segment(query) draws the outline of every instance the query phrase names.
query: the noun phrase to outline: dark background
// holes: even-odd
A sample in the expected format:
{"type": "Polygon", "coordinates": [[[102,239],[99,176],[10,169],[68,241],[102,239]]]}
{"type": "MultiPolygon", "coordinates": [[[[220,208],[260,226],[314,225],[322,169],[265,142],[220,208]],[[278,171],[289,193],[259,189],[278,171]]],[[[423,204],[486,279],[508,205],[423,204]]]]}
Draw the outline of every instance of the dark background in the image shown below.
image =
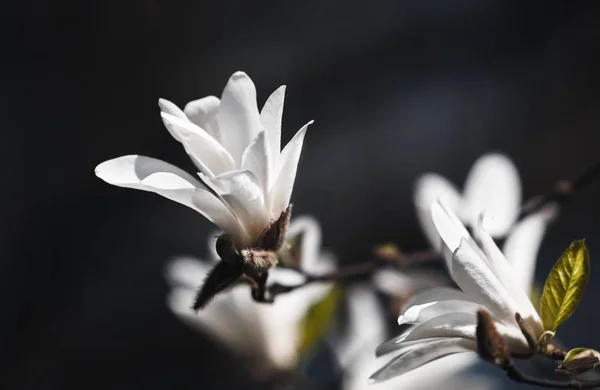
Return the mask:
{"type": "MultiPolygon", "coordinates": [[[[236,70],[245,70],[258,86],[259,104],[280,84],[288,85],[282,137],[286,143],[301,125],[315,118],[308,132],[293,196],[295,214],[312,213],[322,221],[325,246],[335,250],[344,263],[364,259],[375,242],[394,241],[407,250],[425,248],[425,241],[417,225],[412,204],[412,183],[423,171],[438,171],[460,185],[473,161],[484,152],[503,151],[513,158],[520,170],[526,197],[550,191],[557,179],[572,178],[599,159],[600,5],[596,2],[519,2],[499,0],[429,1],[372,0],[368,1],[167,1],[163,0],[99,1],[27,1],[4,9],[0,149],[2,187],[0,207],[0,283],[3,312],[0,339],[1,379],[6,389],[256,388],[221,348],[194,333],[172,316],[164,304],[167,287],[161,275],[167,258],[176,254],[204,255],[209,223],[193,211],[155,195],[111,187],[94,176],[94,166],[103,161],[124,154],[147,154],[191,170],[193,164],[161,124],[156,100],[163,96],[182,107],[187,101],[210,94],[219,95],[229,76],[236,70]]],[[[536,273],[541,283],[556,258],[574,238],[587,237],[594,270],[600,241],[600,180],[575,196],[544,240],[536,273]]],[[[567,345],[599,347],[597,301],[600,296],[599,276],[593,275],[581,308],[559,331],[567,345]]]]}

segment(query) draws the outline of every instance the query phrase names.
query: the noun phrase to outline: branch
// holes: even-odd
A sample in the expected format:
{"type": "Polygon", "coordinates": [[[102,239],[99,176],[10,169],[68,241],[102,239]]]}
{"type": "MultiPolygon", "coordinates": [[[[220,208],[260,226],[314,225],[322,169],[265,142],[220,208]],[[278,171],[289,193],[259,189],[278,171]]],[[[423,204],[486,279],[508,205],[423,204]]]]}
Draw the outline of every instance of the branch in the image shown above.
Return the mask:
{"type": "Polygon", "coordinates": [[[295,285],[284,285],[279,283],[275,283],[267,287],[262,287],[258,286],[253,288],[253,297],[257,302],[272,303],[278,295],[287,293],[314,283],[321,282],[348,282],[357,279],[363,279],[369,277],[376,271],[385,267],[390,266],[401,269],[407,267],[440,260],[440,255],[434,251],[422,251],[407,255],[398,251],[393,257],[395,258],[376,256],[379,257],[367,262],[345,266],[328,273],[317,275],[310,274],[298,268],[290,268],[292,269],[305,277],[305,281],[295,285]]]}
{"type": "Polygon", "coordinates": [[[517,221],[520,221],[535,213],[550,203],[556,203],[560,206],[564,205],[575,193],[581,190],[595,179],[600,176],[600,161],[591,166],[580,176],[573,180],[563,180],[556,182],[554,191],[540,197],[536,197],[527,202],[522,208],[517,221]]]}
{"type": "Polygon", "coordinates": [[[514,366],[513,362],[509,358],[508,362],[500,367],[504,370],[508,378],[516,382],[545,387],[550,388],[579,389],[589,389],[597,387],[600,387],[600,380],[591,380],[587,381],[581,380],[575,380],[561,381],[539,378],[522,373],[519,369],[514,366]]]}

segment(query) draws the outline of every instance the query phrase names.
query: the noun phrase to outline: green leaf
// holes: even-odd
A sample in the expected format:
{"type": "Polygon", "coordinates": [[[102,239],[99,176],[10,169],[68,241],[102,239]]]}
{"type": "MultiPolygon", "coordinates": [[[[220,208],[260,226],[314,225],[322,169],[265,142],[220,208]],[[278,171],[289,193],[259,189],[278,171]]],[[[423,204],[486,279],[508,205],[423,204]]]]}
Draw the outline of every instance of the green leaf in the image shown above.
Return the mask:
{"type": "Polygon", "coordinates": [[[581,353],[589,350],[588,348],[580,347],[576,348],[571,349],[569,352],[568,352],[563,360],[564,362],[569,361],[573,359],[577,355],[581,353]]]}
{"type": "Polygon", "coordinates": [[[562,254],[552,269],[545,283],[540,303],[540,313],[545,331],[555,331],[557,327],[570,317],[582,299],[583,293],[588,280],[590,271],[589,254],[583,240],[579,240],[572,243],[568,249],[562,254]]]}
{"type": "Polygon", "coordinates": [[[319,301],[318,301],[309,308],[299,324],[299,335],[297,348],[300,358],[307,353],[329,327],[332,324],[338,303],[342,296],[342,290],[338,287],[334,287],[319,301]]]}

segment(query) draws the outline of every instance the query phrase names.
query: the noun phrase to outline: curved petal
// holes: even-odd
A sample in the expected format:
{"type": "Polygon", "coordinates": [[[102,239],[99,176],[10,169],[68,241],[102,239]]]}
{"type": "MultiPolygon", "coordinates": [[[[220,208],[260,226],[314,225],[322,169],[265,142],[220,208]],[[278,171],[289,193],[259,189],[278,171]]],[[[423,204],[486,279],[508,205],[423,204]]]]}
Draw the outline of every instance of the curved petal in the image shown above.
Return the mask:
{"type": "Polygon", "coordinates": [[[267,209],[270,209],[270,197],[268,197],[272,179],[271,172],[271,162],[272,158],[271,153],[266,136],[264,131],[261,131],[246,149],[242,157],[242,161],[241,165],[242,169],[251,171],[257,179],[262,189],[267,209]]]}
{"type": "Polygon", "coordinates": [[[452,276],[452,258],[451,254],[460,246],[461,240],[470,238],[470,234],[459,219],[443,201],[438,200],[431,205],[431,215],[433,223],[444,245],[442,249],[446,263],[447,268],[452,276]]]}
{"type": "Polygon", "coordinates": [[[515,272],[515,277],[522,288],[527,292],[531,291],[534,275],[537,256],[542,241],[548,224],[554,217],[556,213],[556,208],[553,204],[550,208],[545,208],[521,221],[515,226],[509,234],[503,246],[503,252],[515,272]]]}
{"type": "Polygon", "coordinates": [[[442,244],[438,233],[432,221],[431,208],[431,204],[441,199],[448,208],[456,212],[458,211],[460,203],[460,196],[454,185],[444,178],[436,174],[425,174],[417,180],[415,187],[413,200],[416,207],[418,219],[425,234],[431,246],[435,249],[439,251],[442,244]]]}
{"type": "Polygon", "coordinates": [[[455,300],[468,301],[478,303],[474,298],[455,288],[445,287],[435,287],[416,294],[405,303],[403,307],[403,312],[413,306],[426,304],[438,301],[455,300]]]}
{"type": "Polygon", "coordinates": [[[487,154],[478,159],[473,166],[466,180],[464,192],[464,199],[461,212],[462,219],[475,226],[479,215],[483,213],[492,217],[491,223],[485,226],[493,237],[497,237],[505,235],[515,221],[520,210],[521,198],[521,186],[518,172],[512,161],[502,154],[487,154]]]}
{"type": "Polygon", "coordinates": [[[254,244],[269,222],[262,191],[257,179],[252,172],[245,170],[227,173],[213,178],[205,177],[206,181],[227,204],[240,221],[247,233],[247,238],[235,244],[248,246],[254,244]]]}
{"type": "Polygon", "coordinates": [[[260,121],[256,100],[256,89],[251,79],[243,72],[238,71],[231,76],[222,94],[220,106],[217,115],[222,144],[229,152],[238,166],[241,165],[242,156],[244,151],[262,128],[260,121]]]}
{"type": "Polygon", "coordinates": [[[378,371],[371,376],[370,383],[379,383],[404,374],[410,371],[441,357],[452,354],[462,352],[467,352],[476,350],[476,346],[475,341],[462,338],[449,338],[447,339],[434,341],[426,343],[394,358],[378,371]]]}
{"type": "MultiPolygon", "coordinates": [[[[202,283],[215,263],[213,262],[206,262],[190,257],[185,257],[175,257],[169,261],[165,269],[165,277],[168,283],[173,286],[178,286],[192,290],[197,289],[202,283]]],[[[187,304],[188,310],[191,306],[191,299],[187,304]]]]}
{"type": "Polygon", "coordinates": [[[202,172],[212,176],[221,174],[235,169],[235,164],[231,156],[228,151],[205,131],[188,120],[177,117],[163,111],[161,114],[166,127],[173,133],[177,134],[179,140],[183,145],[187,153],[202,172]]]}
{"type": "Polygon", "coordinates": [[[468,313],[472,315],[478,310],[483,308],[483,306],[474,302],[466,300],[445,300],[443,301],[437,301],[410,306],[398,319],[398,324],[401,325],[407,323],[422,323],[441,315],[453,313],[468,313]]]}
{"type": "Polygon", "coordinates": [[[322,268],[318,263],[320,259],[321,243],[321,229],[317,220],[310,216],[300,216],[292,218],[286,233],[286,239],[295,241],[295,245],[299,244],[300,246],[298,253],[299,257],[296,266],[300,267],[305,272],[313,274],[318,273],[322,268]]]}
{"type": "Polygon", "coordinates": [[[539,336],[543,331],[540,318],[536,310],[530,300],[527,293],[521,287],[517,275],[491,237],[483,227],[483,219],[480,219],[476,228],[483,248],[487,256],[489,263],[495,274],[506,289],[511,295],[518,306],[518,311],[534,332],[539,336]]]}
{"type": "Polygon", "coordinates": [[[304,139],[308,126],[314,122],[310,121],[300,129],[282,151],[279,158],[279,166],[276,180],[273,182],[272,195],[273,205],[271,211],[271,216],[278,216],[286,209],[289,204],[297,170],[299,160],[302,149],[304,139]]]}
{"type": "Polygon", "coordinates": [[[458,286],[467,294],[483,304],[493,315],[502,320],[514,323],[514,319],[515,313],[519,312],[520,307],[506,288],[496,275],[489,265],[472,246],[469,241],[463,239],[459,247],[454,253],[452,260],[452,271],[453,277],[458,286]]]}
{"type": "Polygon", "coordinates": [[[218,110],[220,105],[220,99],[214,96],[208,96],[192,101],[186,104],[183,111],[189,120],[196,125],[203,129],[218,142],[222,143],[217,117],[218,110]]]}
{"type": "Polygon", "coordinates": [[[260,120],[265,130],[273,159],[274,166],[277,166],[281,145],[281,127],[285,94],[286,86],[281,86],[271,94],[265,103],[260,113],[260,120]]]}
{"type": "MultiPolygon", "coordinates": [[[[173,103],[168,100],[161,98],[160,97],[158,101],[161,111],[173,116],[179,118],[183,120],[188,120],[186,114],[173,103]]],[[[163,118],[163,123],[173,138],[175,138],[178,142],[182,143],[181,137],[171,126],[166,123],[163,118]]]]}
{"type": "Polygon", "coordinates": [[[383,269],[376,271],[373,277],[373,281],[378,289],[387,294],[398,296],[410,296],[419,291],[432,288],[436,286],[449,285],[451,281],[442,270],[409,268],[401,271],[394,269],[383,269]]]}

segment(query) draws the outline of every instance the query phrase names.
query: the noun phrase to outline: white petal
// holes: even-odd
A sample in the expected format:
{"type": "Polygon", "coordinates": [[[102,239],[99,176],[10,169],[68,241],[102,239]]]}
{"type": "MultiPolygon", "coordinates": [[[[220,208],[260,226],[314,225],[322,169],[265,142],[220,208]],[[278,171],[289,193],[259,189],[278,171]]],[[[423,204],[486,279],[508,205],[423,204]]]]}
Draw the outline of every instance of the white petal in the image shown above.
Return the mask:
{"type": "Polygon", "coordinates": [[[443,252],[447,268],[452,276],[452,268],[451,266],[452,258],[451,254],[458,248],[462,239],[470,239],[470,234],[459,219],[443,201],[439,200],[431,204],[431,215],[433,223],[444,245],[443,252]]]}
{"type": "MultiPolygon", "coordinates": [[[[413,390],[429,390],[433,389],[454,390],[492,390],[494,387],[489,378],[483,375],[476,375],[471,369],[478,363],[482,362],[475,352],[463,352],[453,354],[437,359],[400,376],[380,384],[372,385],[373,390],[398,390],[402,389],[413,390]]],[[[365,390],[364,382],[362,386],[358,386],[353,390],[365,390]]]]}
{"type": "Polygon", "coordinates": [[[185,107],[183,111],[189,120],[204,130],[218,142],[221,143],[220,129],[218,124],[217,115],[220,104],[220,99],[214,96],[209,96],[189,102],[185,107]]]}
{"type": "MultiPolygon", "coordinates": [[[[173,103],[165,99],[160,98],[158,102],[160,107],[161,111],[183,120],[187,120],[187,117],[183,111],[173,103]]],[[[182,141],[179,135],[171,126],[167,126],[167,124],[163,118],[163,122],[173,138],[182,143],[182,141]]]]}
{"type": "Polygon", "coordinates": [[[505,235],[517,218],[520,209],[521,199],[521,186],[518,172],[512,161],[505,156],[498,154],[487,154],[478,159],[473,166],[466,180],[464,194],[464,201],[460,215],[474,227],[480,214],[484,213],[492,218],[491,224],[485,224],[493,238],[505,235]]]}
{"type": "Polygon", "coordinates": [[[278,158],[281,146],[281,127],[285,94],[286,86],[284,85],[273,92],[266,101],[260,113],[260,120],[265,130],[273,159],[273,171],[278,163],[278,158]]]}
{"type": "Polygon", "coordinates": [[[491,237],[483,227],[483,219],[480,220],[477,226],[478,235],[489,262],[495,274],[506,289],[511,295],[518,306],[518,312],[530,326],[537,335],[541,335],[543,331],[541,324],[541,320],[536,310],[530,300],[527,293],[521,287],[517,275],[491,237]]]}
{"type": "Polygon", "coordinates": [[[383,269],[376,271],[373,276],[373,280],[378,289],[379,289],[387,294],[399,296],[409,296],[418,291],[431,288],[437,286],[450,284],[451,282],[447,277],[437,270],[426,270],[411,268],[402,271],[394,269],[383,269]]]}
{"type": "Polygon", "coordinates": [[[435,287],[416,294],[405,303],[402,310],[408,310],[412,306],[425,304],[438,301],[453,300],[459,300],[475,302],[474,298],[455,288],[445,287],[435,287]]]}
{"type": "MultiPolygon", "coordinates": [[[[174,288],[170,293],[167,300],[168,305],[174,313],[189,325],[202,331],[209,336],[224,344],[234,352],[242,356],[251,356],[261,352],[263,342],[260,338],[253,335],[256,329],[247,317],[242,316],[232,301],[232,296],[241,286],[225,294],[221,294],[215,297],[211,304],[197,314],[190,308],[195,295],[195,290],[184,288],[174,288]]],[[[247,288],[237,292],[248,296],[247,288]]],[[[247,304],[253,305],[252,301],[247,304]]]]}
{"type": "Polygon", "coordinates": [[[235,169],[235,164],[230,153],[205,131],[188,120],[177,117],[163,111],[161,114],[166,127],[173,133],[177,134],[178,139],[183,145],[187,153],[202,172],[208,175],[218,175],[231,170],[235,169]]]}
{"type": "Polygon", "coordinates": [[[292,192],[304,138],[308,127],[314,121],[310,121],[299,130],[292,139],[285,147],[281,153],[279,160],[279,167],[276,179],[271,190],[272,194],[273,205],[271,210],[274,217],[279,215],[286,209],[289,204],[292,192]]]}
{"type": "Polygon", "coordinates": [[[243,72],[236,72],[230,78],[222,94],[219,110],[217,115],[222,144],[229,152],[238,166],[240,165],[243,153],[246,148],[262,128],[260,121],[256,100],[256,91],[253,81],[243,72]]]}
{"type": "Polygon", "coordinates": [[[241,242],[237,242],[238,245],[253,245],[266,227],[269,220],[265,205],[262,189],[259,184],[255,176],[248,170],[230,172],[213,178],[204,177],[207,182],[227,204],[241,222],[247,233],[247,237],[241,242]]]}
{"type": "Polygon", "coordinates": [[[525,292],[530,292],[532,288],[536,262],[539,249],[548,224],[554,217],[556,213],[555,206],[549,208],[545,208],[521,221],[515,226],[509,234],[503,246],[503,252],[509,262],[514,270],[516,279],[525,292]]]}
{"type": "Polygon", "coordinates": [[[266,136],[264,131],[261,131],[246,149],[242,157],[242,169],[248,170],[254,174],[262,188],[268,210],[270,205],[270,198],[267,198],[271,184],[272,179],[270,170],[271,160],[272,158],[271,153],[266,136]]]}
{"type": "Polygon", "coordinates": [[[322,271],[323,267],[319,262],[321,247],[321,229],[319,223],[315,218],[308,216],[300,216],[292,218],[286,233],[286,239],[294,240],[294,237],[301,236],[300,245],[301,245],[300,252],[301,258],[298,263],[299,267],[304,271],[311,274],[316,274],[322,271]]]}
{"type": "Polygon", "coordinates": [[[349,321],[347,330],[339,335],[337,339],[332,343],[340,366],[346,370],[353,369],[355,361],[368,353],[372,355],[375,347],[385,340],[387,334],[384,320],[385,316],[385,312],[374,291],[369,285],[355,285],[347,290],[348,314],[349,321]]]}
{"type": "MultiPolygon", "coordinates": [[[[203,282],[211,268],[214,266],[215,262],[206,262],[190,257],[176,257],[169,261],[165,270],[165,277],[170,285],[184,287],[193,290],[197,289],[203,282]]],[[[191,305],[191,300],[187,305],[188,309],[191,305]]]]}
{"type": "Polygon", "coordinates": [[[435,174],[425,174],[418,179],[415,186],[414,197],[414,202],[416,207],[418,219],[425,234],[429,241],[431,246],[437,250],[440,250],[442,244],[438,233],[433,223],[431,213],[431,204],[441,199],[448,208],[456,212],[458,211],[460,202],[460,195],[454,186],[444,178],[435,174]]]}
{"type": "Polygon", "coordinates": [[[461,338],[449,338],[443,340],[433,341],[422,345],[396,357],[378,371],[371,376],[370,383],[378,383],[406,373],[434,360],[450,354],[462,352],[467,352],[475,350],[476,346],[474,341],[461,338]]]}
{"type": "Polygon", "coordinates": [[[468,313],[472,314],[483,307],[482,305],[466,300],[446,300],[442,301],[437,301],[410,306],[398,319],[399,326],[405,323],[420,323],[425,322],[433,318],[444,314],[457,313],[468,313]]]}
{"type": "Polygon", "coordinates": [[[519,311],[520,307],[515,301],[511,294],[505,287],[488,264],[472,246],[470,242],[463,239],[459,247],[454,253],[452,260],[452,271],[453,277],[458,286],[467,294],[483,304],[494,316],[504,321],[514,321],[515,314],[519,311]]]}

